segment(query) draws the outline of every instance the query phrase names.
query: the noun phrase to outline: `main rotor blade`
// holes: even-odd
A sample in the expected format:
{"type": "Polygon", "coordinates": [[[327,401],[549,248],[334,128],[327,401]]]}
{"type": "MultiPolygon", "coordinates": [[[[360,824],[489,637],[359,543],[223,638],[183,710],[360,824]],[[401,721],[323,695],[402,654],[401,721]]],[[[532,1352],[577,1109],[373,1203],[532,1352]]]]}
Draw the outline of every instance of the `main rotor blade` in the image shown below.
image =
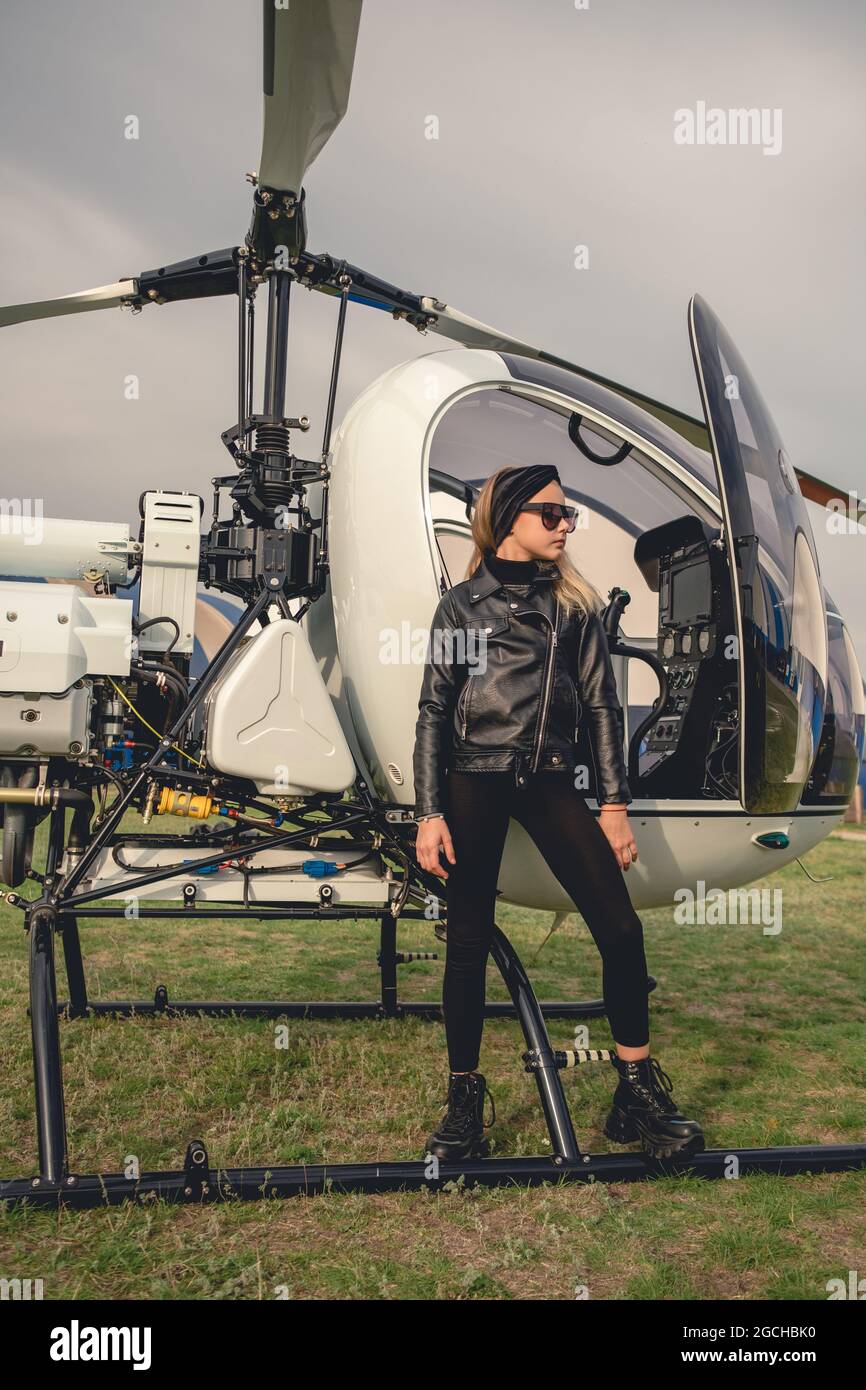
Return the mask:
{"type": "Polygon", "coordinates": [[[150,303],[164,303],[233,294],[238,292],[238,247],[228,247],[144,272],[137,277],[62,298],[0,308],[0,327],[9,326],[23,322],[127,304],[141,307],[150,303]]]}
{"type": "Polygon", "coordinates": [[[486,348],[497,351],[505,350],[532,357],[540,357],[541,350],[485,324],[434,298],[425,296],[421,298],[422,309],[432,316],[426,325],[427,331],[445,336],[471,347],[486,348]]]}
{"type": "Polygon", "coordinates": [[[138,303],[138,284],[136,280],[128,279],[72,295],[44,301],[0,307],[0,327],[14,325],[22,322],[120,306],[124,303],[138,303]]]}
{"type": "Polygon", "coordinates": [[[299,195],[304,175],[344,116],[348,103],[362,0],[294,0],[285,8],[277,8],[273,0],[263,0],[264,22],[264,118],[263,141],[258,174],[258,186],[299,195]]]}
{"type": "Polygon", "coordinates": [[[797,475],[801,492],[806,499],[825,507],[833,501],[846,503],[850,492],[847,488],[837,487],[804,470],[797,469],[795,465],[794,471],[797,475]]]}
{"type": "Polygon", "coordinates": [[[634,389],[512,337],[431,297],[422,297],[421,304],[425,312],[431,316],[426,325],[427,331],[449,337],[468,346],[508,352],[536,359],[571,371],[575,371],[637,404],[701,447],[706,447],[706,426],[703,421],[634,389]]]}

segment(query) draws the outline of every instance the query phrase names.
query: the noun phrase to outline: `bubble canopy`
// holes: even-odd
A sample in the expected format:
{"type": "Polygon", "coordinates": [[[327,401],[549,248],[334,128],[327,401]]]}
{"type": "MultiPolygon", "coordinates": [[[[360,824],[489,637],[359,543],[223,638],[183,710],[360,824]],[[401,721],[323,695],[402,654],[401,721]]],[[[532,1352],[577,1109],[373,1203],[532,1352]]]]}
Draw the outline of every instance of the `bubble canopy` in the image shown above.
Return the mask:
{"type": "MultiPolygon", "coordinates": [[[[702,346],[694,352],[709,428],[706,432],[661,407],[656,413],[576,371],[494,350],[460,348],[435,352],[396,367],[371,384],[351,407],[334,442],[329,523],[332,540],[331,579],[335,632],[345,695],[358,741],[379,794],[409,807],[415,803],[411,769],[417,706],[431,616],[442,593],[466,577],[471,556],[470,514],[473,499],[486,478],[503,465],[556,464],[567,499],[579,505],[579,522],[567,541],[570,558],[603,595],[616,584],[633,596],[621,626],[626,640],[654,644],[659,600],[634,562],[634,542],[642,532],[690,513],[735,539],[736,585],[731,581],[740,625],[740,707],[745,716],[740,784],[742,805],[751,812],[793,810],[799,803],[820,742],[828,675],[828,645],[823,593],[805,504],[783,446],[741,358],[708,307],[698,302],[702,346]],[[736,411],[726,403],[724,380],[734,374],[744,383],[736,411]],[[751,547],[751,583],[743,583],[743,553],[751,547]]],[[[628,674],[635,683],[622,700],[649,706],[659,688],[647,667],[628,674]]]]}
{"type": "MultiPolygon", "coordinates": [[[[543,373],[572,379],[571,389],[515,377],[502,354],[482,349],[455,349],[430,354],[393,369],[371,385],[351,407],[334,442],[329,520],[332,543],[331,580],[335,631],[345,695],[358,739],[379,794],[405,805],[415,803],[411,772],[418,699],[431,617],[441,593],[465,577],[471,551],[467,506],[484,478],[504,464],[556,463],[567,495],[579,504],[583,516],[567,543],[574,562],[603,593],[617,583],[633,595],[622,630],[655,641],[658,602],[633,560],[634,541],[643,529],[692,510],[717,525],[719,512],[707,455],[667,425],[598,384],[541,364],[530,364],[543,373]],[[590,461],[569,438],[569,420],[578,410],[582,438],[598,455],[612,454],[627,440],[629,456],[612,468],[590,461]]],[[[647,703],[653,694],[653,677],[647,679],[647,703]]]]}

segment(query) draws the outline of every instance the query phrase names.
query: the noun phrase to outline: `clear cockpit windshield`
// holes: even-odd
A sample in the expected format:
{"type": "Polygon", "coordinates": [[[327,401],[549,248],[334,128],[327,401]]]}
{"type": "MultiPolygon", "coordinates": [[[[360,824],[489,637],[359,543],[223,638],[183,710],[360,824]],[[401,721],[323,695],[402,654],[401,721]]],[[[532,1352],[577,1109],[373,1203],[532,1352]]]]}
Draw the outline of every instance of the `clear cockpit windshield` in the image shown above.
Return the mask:
{"type": "Polygon", "coordinates": [[[728,554],[733,557],[732,578],[738,631],[731,658],[737,661],[740,698],[740,787],[742,804],[752,812],[792,811],[799,803],[818,750],[824,718],[828,673],[828,640],[824,598],[811,524],[795,473],[778,430],[746,364],[721,322],[699,295],[690,305],[690,325],[695,363],[722,494],[728,554]]]}

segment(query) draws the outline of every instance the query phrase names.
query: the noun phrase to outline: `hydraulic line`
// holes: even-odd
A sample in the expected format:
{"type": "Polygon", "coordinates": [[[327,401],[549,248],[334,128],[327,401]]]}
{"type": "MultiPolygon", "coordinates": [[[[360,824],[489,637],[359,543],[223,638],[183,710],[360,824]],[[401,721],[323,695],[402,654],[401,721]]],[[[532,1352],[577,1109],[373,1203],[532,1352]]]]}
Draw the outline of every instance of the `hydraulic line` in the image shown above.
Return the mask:
{"type": "MultiPolygon", "coordinates": [[[[163,736],[146,721],[123,691],[109,675],[107,679],[120,697],[144,727],[154,734],[159,741],[163,736]]],[[[175,744],[170,745],[173,750],[200,768],[204,768],[205,764],[175,744]]]]}

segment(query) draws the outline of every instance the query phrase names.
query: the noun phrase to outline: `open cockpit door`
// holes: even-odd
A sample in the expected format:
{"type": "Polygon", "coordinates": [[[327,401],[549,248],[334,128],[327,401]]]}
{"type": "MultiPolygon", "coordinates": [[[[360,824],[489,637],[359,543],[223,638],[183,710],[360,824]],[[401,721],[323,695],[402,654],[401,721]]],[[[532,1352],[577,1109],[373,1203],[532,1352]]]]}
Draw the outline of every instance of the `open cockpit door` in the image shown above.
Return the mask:
{"type": "Polygon", "coordinates": [[[739,716],[739,786],[742,805],[750,812],[786,812],[796,809],[808,779],[821,736],[827,687],[828,642],[824,600],[815,545],[805,503],[778,430],[745,363],[725,329],[706,302],[696,294],[689,304],[689,321],[692,350],[719,483],[736,627],[730,655],[738,664],[739,716]]]}

